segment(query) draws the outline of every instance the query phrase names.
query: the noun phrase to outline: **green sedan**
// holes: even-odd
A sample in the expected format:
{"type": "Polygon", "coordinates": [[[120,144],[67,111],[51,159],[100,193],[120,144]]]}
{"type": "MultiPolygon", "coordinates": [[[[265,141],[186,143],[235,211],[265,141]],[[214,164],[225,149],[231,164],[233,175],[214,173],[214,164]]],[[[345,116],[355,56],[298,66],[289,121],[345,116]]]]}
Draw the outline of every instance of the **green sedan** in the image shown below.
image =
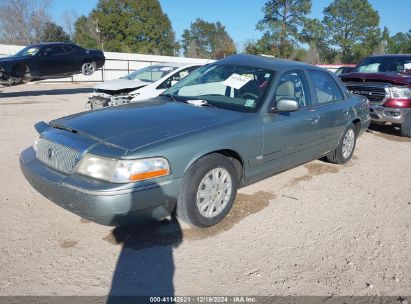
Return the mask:
{"type": "Polygon", "coordinates": [[[357,138],[369,125],[368,101],[365,97],[349,94],[338,78],[324,69],[297,62],[250,55],[233,55],[198,69],[156,98],[122,106],[81,113],[34,125],[39,134],[34,145],[21,153],[20,162],[23,173],[34,188],[47,198],[66,209],[92,221],[106,225],[140,224],[148,220],[165,218],[175,211],[178,218],[196,227],[207,227],[217,224],[228,214],[234,202],[238,188],[268,177],[295,166],[323,157],[333,163],[342,164],[350,160],[355,148],[357,138]]]}

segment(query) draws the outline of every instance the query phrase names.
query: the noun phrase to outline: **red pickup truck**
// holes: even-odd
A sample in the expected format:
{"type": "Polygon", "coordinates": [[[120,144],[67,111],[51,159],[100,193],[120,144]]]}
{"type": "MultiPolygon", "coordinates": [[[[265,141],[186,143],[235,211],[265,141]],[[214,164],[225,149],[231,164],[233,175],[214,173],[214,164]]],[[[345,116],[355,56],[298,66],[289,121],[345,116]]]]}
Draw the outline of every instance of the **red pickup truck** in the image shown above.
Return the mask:
{"type": "Polygon", "coordinates": [[[355,67],[353,72],[339,76],[349,91],[354,94],[358,94],[367,97],[370,103],[370,115],[373,123],[382,124],[389,123],[400,126],[401,136],[411,137],[411,55],[380,55],[368,57],[363,60],[355,67]]]}

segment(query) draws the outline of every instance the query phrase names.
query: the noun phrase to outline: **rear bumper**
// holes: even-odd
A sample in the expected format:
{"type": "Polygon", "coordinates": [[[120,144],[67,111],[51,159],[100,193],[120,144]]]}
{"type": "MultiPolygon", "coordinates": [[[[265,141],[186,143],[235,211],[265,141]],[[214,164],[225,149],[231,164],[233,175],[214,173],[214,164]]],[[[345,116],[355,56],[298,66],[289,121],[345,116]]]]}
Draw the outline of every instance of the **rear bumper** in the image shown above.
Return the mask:
{"type": "Polygon", "coordinates": [[[405,108],[391,108],[385,107],[378,105],[370,105],[370,113],[372,122],[383,123],[387,123],[387,122],[395,124],[401,124],[404,122],[405,118],[407,115],[411,110],[411,109],[405,108]]]}
{"type": "Polygon", "coordinates": [[[20,159],[20,165],[24,175],[30,184],[41,194],[48,199],[65,209],[91,221],[104,225],[111,226],[127,225],[144,223],[154,219],[161,219],[171,214],[174,209],[176,202],[176,194],[179,190],[180,180],[174,180],[142,187],[119,190],[113,190],[108,187],[103,190],[95,190],[90,187],[87,189],[87,182],[82,189],[67,182],[67,177],[49,168],[43,164],[35,157],[34,149],[30,148],[22,152],[20,159]]]}

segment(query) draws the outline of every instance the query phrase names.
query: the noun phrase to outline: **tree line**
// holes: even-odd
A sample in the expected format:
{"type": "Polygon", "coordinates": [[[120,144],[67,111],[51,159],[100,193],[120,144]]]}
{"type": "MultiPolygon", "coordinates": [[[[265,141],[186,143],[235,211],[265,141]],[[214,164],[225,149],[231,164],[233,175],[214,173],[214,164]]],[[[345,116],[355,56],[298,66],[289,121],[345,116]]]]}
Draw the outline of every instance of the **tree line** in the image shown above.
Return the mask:
{"type": "MultiPolygon", "coordinates": [[[[181,38],[177,40],[168,16],[164,13],[158,0],[99,0],[95,8],[86,16],[77,16],[74,11],[65,11],[61,17],[60,25],[53,22],[48,11],[51,0],[0,0],[0,38],[2,43],[21,44],[55,41],[72,41],[86,48],[101,48],[107,51],[140,53],[162,55],[179,55],[181,51],[186,57],[203,58],[221,58],[238,52],[233,40],[221,22],[208,22],[200,18],[193,21],[188,29],[184,30],[181,38]]],[[[378,13],[367,0],[334,0],[324,9],[322,20],[307,17],[311,12],[312,0],[267,0],[262,9],[263,17],[256,25],[256,29],[262,33],[261,39],[250,40],[245,43],[243,52],[251,54],[264,54],[316,64],[323,63],[354,63],[371,54],[398,53],[411,53],[411,29],[407,32],[401,32],[391,35],[386,27],[380,29],[380,18],[378,13]]]]}

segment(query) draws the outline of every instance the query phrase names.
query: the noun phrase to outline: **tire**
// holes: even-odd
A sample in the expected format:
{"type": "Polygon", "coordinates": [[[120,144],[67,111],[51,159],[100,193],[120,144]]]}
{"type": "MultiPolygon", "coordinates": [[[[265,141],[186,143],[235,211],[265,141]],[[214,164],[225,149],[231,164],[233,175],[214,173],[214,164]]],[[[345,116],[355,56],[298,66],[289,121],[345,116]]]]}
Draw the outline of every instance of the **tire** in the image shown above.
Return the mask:
{"type": "Polygon", "coordinates": [[[96,64],[93,60],[92,62],[86,62],[82,64],[81,71],[83,75],[87,76],[91,76],[96,70],[97,65],[96,64]]]}
{"type": "Polygon", "coordinates": [[[25,79],[30,80],[32,78],[31,75],[30,69],[29,66],[26,65],[25,67],[25,71],[23,77],[25,79]]]}
{"type": "Polygon", "coordinates": [[[9,78],[9,83],[12,85],[17,85],[23,83],[24,76],[26,71],[26,65],[22,64],[19,64],[12,69],[12,72],[9,78]]]}
{"type": "Polygon", "coordinates": [[[347,162],[351,159],[355,149],[357,136],[356,128],[354,124],[352,124],[345,129],[343,133],[339,144],[335,150],[326,155],[326,160],[331,163],[338,164],[343,164],[347,162]]]}
{"type": "Polygon", "coordinates": [[[190,225],[202,228],[215,225],[221,221],[229,212],[234,202],[236,196],[238,180],[236,169],[232,161],[223,155],[214,153],[205,156],[196,161],[189,169],[184,177],[177,204],[176,214],[178,218],[190,225]],[[215,183],[213,181],[216,177],[224,179],[215,183]]]}
{"type": "Polygon", "coordinates": [[[400,132],[401,136],[406,137],[411,137],[411,109],[406,116],[404,122],[401,124],[400,128],[400,132]]]}

